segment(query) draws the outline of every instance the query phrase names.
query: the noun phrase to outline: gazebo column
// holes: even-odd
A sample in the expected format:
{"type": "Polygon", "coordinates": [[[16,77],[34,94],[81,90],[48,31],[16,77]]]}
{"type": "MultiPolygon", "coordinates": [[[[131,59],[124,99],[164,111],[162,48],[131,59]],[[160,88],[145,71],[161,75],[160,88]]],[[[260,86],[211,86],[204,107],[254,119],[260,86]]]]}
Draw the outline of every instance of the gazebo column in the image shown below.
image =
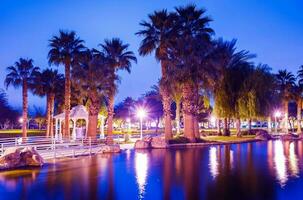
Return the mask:
{"type": "Polygon", "coordinates": [[[101,132],[100,138],[104,139],[105,135],[104,134],[104,118],[105,120],[104,116],[101,116],[100,121],[101,119],[100,128],[100,134],[101,132]]]}
{"type": "Polygon", "coordinates": [[[85,121],[86,121],[85,126],[85,138],[89,137],[88,136],[88,118],[86,118],[85,121]]]}
{"type": "Polygon", "coordinates": [[[58,120],[56,117],[55,122],[55,138],[58,138],[58,120]]]}
{"type": "Polygon", "coordinates": [[[62,121],[63,120],[59,119],[59,139],[61,142],[62,138],[62,121]]]}
{"type": "Polygon", "coordinates": [[[74,140],[76,140],[76,129],[75,131],[76,127],[76,124],[77,118],[73,119],[72,118],[73,124],[72,138],[74,140]]]}

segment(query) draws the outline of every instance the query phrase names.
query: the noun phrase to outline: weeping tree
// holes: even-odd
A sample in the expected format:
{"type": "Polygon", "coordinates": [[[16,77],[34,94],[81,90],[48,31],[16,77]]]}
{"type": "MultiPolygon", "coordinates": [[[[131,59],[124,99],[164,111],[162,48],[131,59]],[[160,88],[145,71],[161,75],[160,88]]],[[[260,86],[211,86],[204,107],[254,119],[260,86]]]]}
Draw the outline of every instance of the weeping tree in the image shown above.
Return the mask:
{"type": "MultiPolygon", "coordinates": [[[[248,129],[251,134],[251,123],[252,119],[259,119],[263,120],[267,118],[270,119],[273,111],[278,104],[279,100],[278,96],[276,92],[275,79],[274,75],[270,72],[271,70],[267,65],[263,64],[259,64],[258,66],[253,69],[253,70],[244,81],[242,86],[240,98],[238,100],[238,109],[241,119],[248,119],[248,129]]],[[[270,123],[267,125],[270,126],[270,123]]],[[[268,120],[269,122],[272,120],[268,120]]]]}
{"type": "Polygon", "coordinates": [[[237,135],[240,136],[241,134],[240,128],[241,122],[241,114],[239,111],[238,101],[242,101],[244,100],[239,100],[241,96],[241,87],[244,82],[244,80],[248,77],[252,70],[252,63],[249,61],[256,56],[244,50],[236,52],[236,39],[229,42],[227,42],[220,39],[215,42],[215,47],[213,53],[212,52],[214,62],[213,60],[215,66],[219,66],[220,70],[220,77],[215,84],[214,95],[215,105],[214,109],[217,116],[224,119],[224,128],[223,135],[230,136],[229,123],[229,119],[235,118],[237,122],[237,135]]]}

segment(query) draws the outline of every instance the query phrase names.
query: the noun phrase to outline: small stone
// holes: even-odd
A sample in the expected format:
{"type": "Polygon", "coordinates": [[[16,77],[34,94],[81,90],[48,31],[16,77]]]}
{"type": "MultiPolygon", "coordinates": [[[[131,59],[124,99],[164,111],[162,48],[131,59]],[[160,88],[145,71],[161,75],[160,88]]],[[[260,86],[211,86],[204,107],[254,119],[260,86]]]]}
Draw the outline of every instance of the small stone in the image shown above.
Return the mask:
{"type": "Polygon", "coordinates": [[[255,139],[260,140],[268,140],[272,139],[272,136],[265,130],[259,130],[256,134],[256,135],[255,139]]]}
{"type": "Polygon", "coordinates": [[[151,147],[154,148],[166,148],[168,147],[168,143],[167,142],[165,139],[166,138],[160,137],[153,137],[151,140],[151,147]]]}
{"type": "Polygon", "coordinates": [[[134,148],[137,149],[146,149],[151,148],[151,142],[143,140],[137,140],[135,143],[134,148]]]}
{"type": "Polygon", "coordinates": [[[119,153],[120,151],[120,145],[106,145],[101,147],[101,152],[104,153],[119,153]]]}

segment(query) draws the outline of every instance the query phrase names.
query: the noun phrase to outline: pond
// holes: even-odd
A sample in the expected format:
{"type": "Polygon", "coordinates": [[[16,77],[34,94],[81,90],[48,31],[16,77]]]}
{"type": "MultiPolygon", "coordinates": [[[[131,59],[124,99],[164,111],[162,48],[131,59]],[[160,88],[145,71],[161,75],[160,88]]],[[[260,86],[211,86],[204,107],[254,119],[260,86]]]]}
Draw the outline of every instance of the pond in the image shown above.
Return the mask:
{"type": "Polygon", "coordinates": [[[29,199],[33,200],[44,199],[74,199],[88,200],[95,199],[268,199],[300,199],[303,195],[303,142],[276,141],[224,145],[187,149],[159,150],[142,151],[127,150],[120,154],[110,154],[79,158],[48,164],[41,169],[25,169],[6,172],[0,172],[0,199],[29,199]]]}

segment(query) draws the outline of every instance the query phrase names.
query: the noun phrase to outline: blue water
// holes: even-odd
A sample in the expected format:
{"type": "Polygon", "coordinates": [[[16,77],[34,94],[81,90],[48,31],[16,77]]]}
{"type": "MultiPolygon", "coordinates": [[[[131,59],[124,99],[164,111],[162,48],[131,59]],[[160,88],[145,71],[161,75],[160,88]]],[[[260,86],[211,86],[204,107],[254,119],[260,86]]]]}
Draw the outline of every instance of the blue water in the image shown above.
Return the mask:
{"type": "Polygon", "coordinates": [[[56,200],[67,199],[79,200],[106,199],[222,199],[267,199],[303,199],[303,142],[291,142],[271,141],[265,142],[251,143],[205,147],[188,149],[137,151],[129,150],[119,154],[106,154],[67,160],[49,164],[40,169],[28,169],[5,172],[0,172],[0,199],[29,199],[33,200],[48,199],[56,200]]]}

